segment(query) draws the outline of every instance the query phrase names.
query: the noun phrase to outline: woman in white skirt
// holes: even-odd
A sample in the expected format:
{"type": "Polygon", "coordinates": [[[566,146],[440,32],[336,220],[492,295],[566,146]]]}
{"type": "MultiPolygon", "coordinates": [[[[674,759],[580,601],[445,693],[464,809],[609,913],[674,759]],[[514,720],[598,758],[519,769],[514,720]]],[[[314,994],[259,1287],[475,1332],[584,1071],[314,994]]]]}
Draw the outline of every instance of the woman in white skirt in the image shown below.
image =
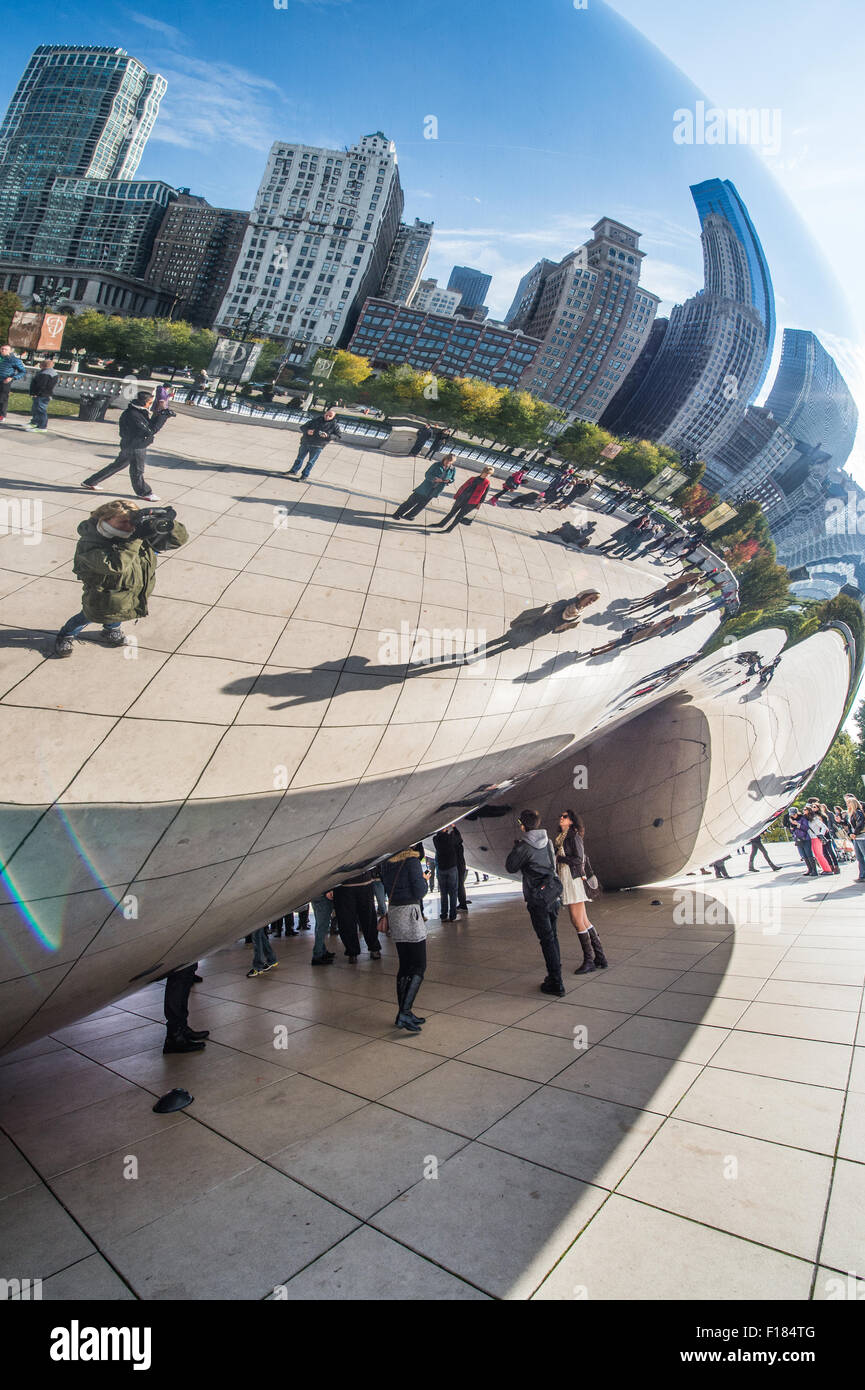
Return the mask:
{"type": "Polygon", "coordinates": [[[559,818],[559,833],[555,839],[556,867],[563,889],[562,905],[567,907],[573,925],[577,933],[583,953],[583,962],[573,973],[582,974],[607,967],[608,962],[596,931],[588,919],[586,905],[589,898],[585,880],[593,874],[584,846],[585,827],[581,818],[572,810],[566,810],[559,818]]]}

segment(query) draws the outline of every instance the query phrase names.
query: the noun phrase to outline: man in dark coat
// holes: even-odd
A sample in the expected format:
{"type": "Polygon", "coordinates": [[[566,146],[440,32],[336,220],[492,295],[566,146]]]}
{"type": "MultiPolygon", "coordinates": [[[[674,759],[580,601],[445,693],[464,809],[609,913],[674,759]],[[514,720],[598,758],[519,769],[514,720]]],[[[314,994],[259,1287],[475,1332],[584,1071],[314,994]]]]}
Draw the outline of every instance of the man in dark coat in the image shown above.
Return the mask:
{"type": "Polygon", "coordinates": [[[149,415],[154,396],[147,390],[141,390],[120,416],[119,423],[121,451],[115,460],[83,481],[82,487],[92,491],[101,491],[99,483],[128,466],[133,489],[137,497],[147,501],[158,501],[158,497],[151,492],[144,478],[147,447],[153,442],[156,434],[174,413],[167,408],[153,418],[149,415]]]}
{"type": "Polygon", "coordinates": [[[556,855],[546,831],[540,828],[540,816],[536,810],[521,811],[519,821],[522,837],[516,841],[506,860],[505,866],[508,873],[522,873],[523,893],[534,930],[540,942],[548,974],[540,987],[542,992],[560,997],[565,993],[562,978],[560,949],[557,934],[557,917],[562,895],[561,883],[556,872],[556,855]]]}
{"type": "Polygon", "coordinates": [[[419,427],[413,444],[409,454],[412,456],[418,456],[432,437],[432,430],[428,425],[419,427]]]}
{"type": "Polygon", "coordinates": [[[32,418],[26,428],[30,430],[46,431],[48,404],[52,397],[58,381],[58,374],[54,367],[54,358],[48,358],[43,361],[39,369],[32,377],[29,390],[32,400],[32,418]]]}
{"type": "Polygon", "coordinates": [[[325,445],[332,439],[341,439],[341,432],[336,420],[336,411],[331,406],[322,413],[312,418],[301,429],[301,443],[293,468],[285,475],[290,478],[302,477],[305,481],[309,476],[325,445]],[[301,470],[304,460],[308,456],[305,469],[301,470]]]}

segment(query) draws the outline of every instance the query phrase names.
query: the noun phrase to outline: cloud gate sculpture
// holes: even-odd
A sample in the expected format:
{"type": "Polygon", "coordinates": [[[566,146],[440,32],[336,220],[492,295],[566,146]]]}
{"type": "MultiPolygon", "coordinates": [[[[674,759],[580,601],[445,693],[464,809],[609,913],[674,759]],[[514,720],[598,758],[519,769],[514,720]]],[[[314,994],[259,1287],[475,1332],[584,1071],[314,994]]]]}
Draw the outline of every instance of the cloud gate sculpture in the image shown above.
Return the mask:
{"type": "MultiPolygon", "coordinates": [[[[6,475],[46,489],[44,534],[38,546],[12,534],[0,540],[6,643],[0,716],[4,735],[2,932],[0,936],[0,1047],[19,1047],[250,931],[351,873],[461,818],[470,860],[500,873],[514,837],[514,811],[535,804],[549,823],[565,804],[584,813],[593,865],[608,888],[652,881],[708,861],[758,831],[804,781],[830,744],[843,713],[851,678],[851,651],[842,631],[827,628],[783,652],[771,685],[757,686],[736,658],[744,646],[770,661],[783,650],[785,634],[776,628],[704,655],[721,616],[702,596],[678,611],[675,628],[592,656],[634,624],[626,605],[658,589],[671,573],[650,557],[623,560],[567,549],[550,538],[558,515],[484,506],[472,526],[446,534],[392,519],[393,503],[406,496],[425,461],[345,447],[331,448],[308,486],[281,477],[294,436],[264,426],[187,416],[176,419],[170,455],[153,458],[152,482],[190,530],[190,543],[160,560],[151,616],[133,628],[127,651],[111,651],[86,634],[70,662],[46,661],[38,640],[79,606],[70,564],[77,526],[94,504],[77,486],[90,469],[100,425],[81,425],[49,440],[10,442],[6,475]],[[513,620],[591,588],[600,594],[577,627],[543,633],[513,620]],[[462,662],[461,654],[485,643],[496,653],[462,662]]],[[[622,522],[597,513],[599,541],[622,522]]],[[[440,520],[445,504],[438,501],[420,522],[440,520]]]]}

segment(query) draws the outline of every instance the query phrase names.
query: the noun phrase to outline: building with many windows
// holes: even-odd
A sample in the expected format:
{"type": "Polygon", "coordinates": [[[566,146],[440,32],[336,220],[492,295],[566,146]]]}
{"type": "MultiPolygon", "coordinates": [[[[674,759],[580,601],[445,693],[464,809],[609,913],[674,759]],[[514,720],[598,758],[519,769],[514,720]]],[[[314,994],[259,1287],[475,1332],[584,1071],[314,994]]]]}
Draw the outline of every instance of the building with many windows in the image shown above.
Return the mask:
{"type": "Polygon", "coordinates": [[[765,371],[766,329],[760,313],[753,305],[751,280],[746,249],[734,226],[720,215],[706,215],[701,232],[706,289],[672,310],[667,327],[637,388],[627,394],[627,400],[615,399],[603,419],[620,433],[651,440],[679,451],[685,457],[703,457],[708,471],[739,425],[765,371]]]}
{"type": "Polygon", "coordinates": [[[272,147],[231,282],[217,317],[217,326],[227,331],[250,326],[288,344],[287,361],[293,365],[313,357],[319,348],[346,343],[353,330],[361,303],[381,285],[397,237],[404,200],[399,178],[395,144],[378,131],[342,151],[276,141],[272,147]]]}
{"type": "Polygon", "coordinates": [[[350,344],[350,350],[369,359],[376,368],[405,363],[418,370],[446,377],[474,377],[501,386],[516,388],[522,374],[534,359],[540,347],[539,341],[501,325],[475,322],[398,305],[380,298],[369,298],[364,305],[350,344]]]}
{"type": "Polygon", "coordinates": [[[483,305],[491,284],[492,277],[476,269],[463,266],[453,266],[446,289],[460,292],[462,305],[466,310],[478,307],[483,305]]]}
{"type": "MultiPolygon", "coordinates": [[[[755,395],[761,387],[769,368],[774,343],[775,327],[774,293],[767,260],[746,206],[733,183],[729,180],[711,179],[691,187],[692,196],[703,228],[709,216],[720,216],[733,228],[744,251],[750,284],[749,302],[759,315],[765,331],[765,354],[761,373],[754,388],[755,395]]],[[[742,293],[746,292],[743,284],[742,293]]]]}
{"type": "Polygon", "coordinates": [[[797,438],[828,453],[835,467],[843,467],[854,444],[858,422],[858,411],[848,387],[831,356],[812,332],[798,329],[785,329],[782,344],[782,353],[774,384],[765,404],[775,419],[797,438]]]}
{"type": "Polygon", "coordinates": [[[461,295],[459,291],[449,290],[439,287],[436,279],[428,279],[421,281],[414,295],[410,301],[411,306],[422,310],[426,312],[453,316],[461,301],[461,295]]]}
{"type": "Polygon", "coordinates": [[[660,298],[639,286],[640,266],[645,254],[639,250],[639,232],[607,217],[594,225],[592,239],[556,264],[543,260],[524,277],[509,313],[509,325],[543,340],[543,348],[522,383],[528,390],[563,410],[570,418],[597,422],[646,344],[660,298]]]}
{"type": "Polygon", "coordinates": [[[155,238],[145,277],[149,285],[171,296],[173,317],[204,327],[212,326],[227,291],[241,248],[248,221],[248,212],[213,207],[203,198],[192,195],[183,188],[166,211],[155,238]]]}
{"type": "Polygon", "coordinates": [[[155,238],[169,205],[176,197],[175,189],[159,181],[100,179],[58,178],[53,181],[44,203],[44,217],[32,243],[31,260],[61,267],[107,269],[143,280],[150,259],[155,238]]]}
{"type": "Polygon", "coordinates": [[[120,48],[44,44],[35,50],[17,87],[0,128],[0,261],[25,263],[33,259],[38,239],[51,231],[51,221],[60,209],[60,190],[54,190],[55,181],[131,180],[139,165],[144,146],[153,127],[166,86],[163,76],[152,74],[120,48]]]}
{"type": "Polygon", "coordinates": [[[400,225],[383,281],[378,290],[379,296],[399,303],[408,304],[412,302],[428,259],[434,224],[416,218],[413,226],[405,223],[400,225]]]}

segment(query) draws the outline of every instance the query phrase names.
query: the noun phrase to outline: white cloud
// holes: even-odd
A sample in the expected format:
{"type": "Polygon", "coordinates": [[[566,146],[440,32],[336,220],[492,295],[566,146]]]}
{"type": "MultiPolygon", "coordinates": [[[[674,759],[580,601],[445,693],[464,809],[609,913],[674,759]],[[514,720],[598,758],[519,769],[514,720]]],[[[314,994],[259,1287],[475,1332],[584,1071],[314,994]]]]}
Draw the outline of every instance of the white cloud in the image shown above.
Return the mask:
{"type": "Polygon", "coordinates": [[[275,83],[227,63],[210,62],[174,53],[171,66],[158,65],[169,86],[150,140],[196,149],[212,149],[216,146],[238,146],[266,152],[285,124],[285,113],[273,99],[274,92],[284,100],[281,90],[275,83]],[[262,93],[271,94],[268,100],[262,100],[262,93]]]}
{"type": "Polygon", "coordinates": [[[126,10],[128,17],[136,23],[151,30],[159,33],[170,42],[178,47],[184,46],[187,41],[181,30],[174,26],[135,11],[126,10]]]}

